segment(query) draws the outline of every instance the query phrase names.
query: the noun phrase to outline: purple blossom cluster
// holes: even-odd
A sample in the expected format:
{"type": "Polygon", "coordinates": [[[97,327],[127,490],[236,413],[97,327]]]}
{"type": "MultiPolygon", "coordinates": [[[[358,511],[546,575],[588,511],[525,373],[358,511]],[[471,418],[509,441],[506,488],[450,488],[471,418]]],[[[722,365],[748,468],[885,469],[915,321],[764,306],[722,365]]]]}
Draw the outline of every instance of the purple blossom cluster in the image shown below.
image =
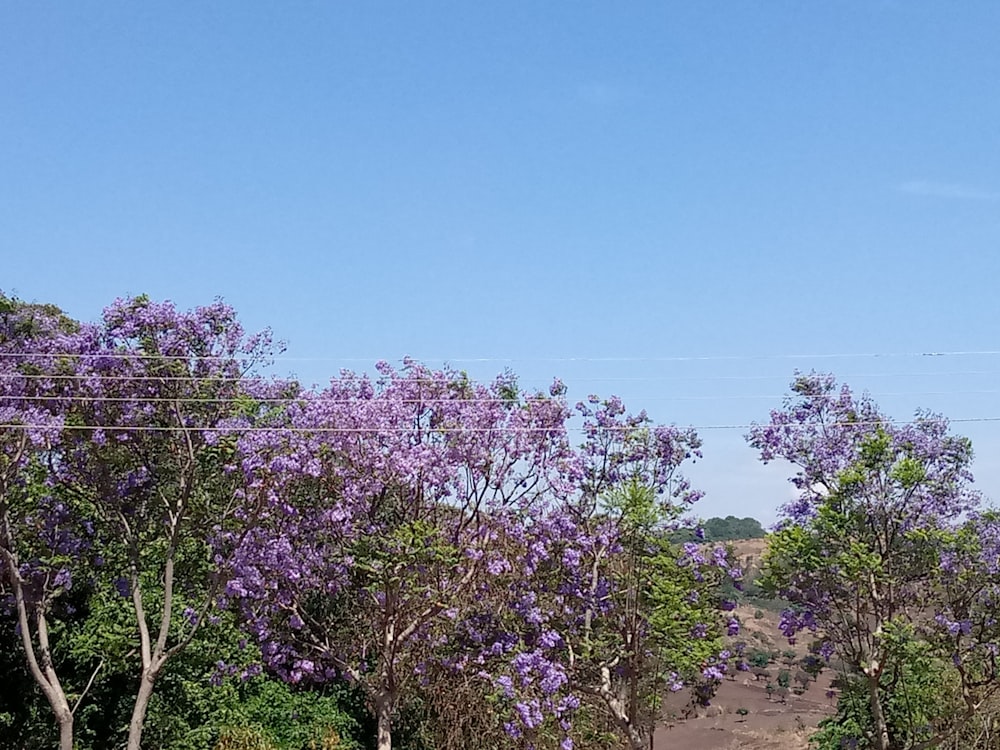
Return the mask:
{"type": "Polygon", "coordinates": [[[968,440],[950,434],[947,420],[928,412],[918,411],[913,422],[901,424],[882,414],[869,396],[856,397],[846,385],[838,386],[832,375],[799,374],[792,385],[792,393],[782,409],[772,410],[769,423],[754,426],[746,438],[765,463],[781,458],[797,467],[790,480],[800,495],[782,509],[785,523],[807,523],[831,494],[863,493],[864,487],[855,480],[859,458],[870,453],[873,439],[880,438],[886,443],[879,461],[888,469],[885,479],[892,484],[883,494],[883,502],[893,504],[893,510],[913,524],[934,524],[952,521],[977,507],[981,497],[971,488],[971,445],[968,440]],[[904,459],[912,471],[891,471],[902,467],[904,459]]]}
{"type": "MultiPolygon", "coordinates": [[[[376,704],[395,701],[408,682],[425,680],[432,663],[456,672],[473,668],[511,710],[506,725],[511,737],[527,737],[549,722],[568,734],[572,715],[588,691],[594,692],[601,661],[613,662],[629,646],[614,635],[623,617],[608,567],[624,553],[624,527],[604,506],[604,498],[631,481],[660,495],[658,517],[671,521],[673,509],[699,497],[678,472],[681,463],[697,455],[700,443],[693,432],[651,425],[646,415],[628,416],[618,398],[577,407],[584,420],[585,443],[579,450],[569,446],[564,386],[556,382],[547,394],[516,392],[508,375],[481,385],[454,371],[434,371],[408,360],[400,371],[380,363],[377,380],[345,371],[320,392],[299,392],[274,417],[272,428],[240,436],[238,445],[246,497],[259,504],[258,524],[244,533],[219,540],[232,562],[223,598],[240,607],[249,631],[260,641],[266,666],[291,681],[342,678],[356,680],[376,704]]],[[[740,577],[718,549],[705,560],[693,553],[678,563],[697,571],[713,566],[740,577]]],[[[721,626],[734,634],[739,624],[730,617],[721,626]]],[[[622,670],[611,667],[609,679],[618,680],[622,670]]]]}

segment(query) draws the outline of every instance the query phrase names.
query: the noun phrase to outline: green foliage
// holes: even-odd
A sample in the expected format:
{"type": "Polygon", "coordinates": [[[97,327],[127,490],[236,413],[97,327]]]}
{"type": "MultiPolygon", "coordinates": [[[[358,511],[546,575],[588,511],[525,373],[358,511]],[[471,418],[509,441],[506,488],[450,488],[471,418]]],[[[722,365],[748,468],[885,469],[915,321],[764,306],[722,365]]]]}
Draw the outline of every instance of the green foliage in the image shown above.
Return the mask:
{"type": "Polygon", "coordinates": [[[692,570],[678,563],[679,552],[669,544],[661,543],[648,561],[649,584],[646,603],[652,642],[659,647],[659,655],[664,668],[689,678],[695,675],[706,660],[723,650],[723,642],[709,586],[699,585],[692,570]],[[715,623],[715,627],[708,632],[705,638],[693,639],[689,635],[698,624],[715,623]],[[707,594],[694,603],[690,599],[690,592],[699,588],[705,589],[707,594]]]}
{"type": "Polygon", "coordinates": [[[789,525],[773,533],[768,540],[768,546],[762,558],[762,573],[757,582],[763,592],[769,596],[776,596],[796,574],[803,570],[814,571],[821,569],[824,564],[824,559],[817,537],[804,527],[797,525],[789,525]]]}
{"type": "MultiPolygon", "coordinates": [[[[869,750],[872,746],[867,737],[866,733],[870,733],[871,729],[851,706],[849,710],[842,712],[840,703],[838,703],[838,712],[835,717],[822,720],[819,725],[819,729],[810,737],[810,743],[817,750],[843,750],[848,747],[857,750],[869,750]]],[[[860,701],[855,698],[855,704],[860,701]]]]}
{"type": "Polygon", "coordinates": [[[324,749],[336,736],[339,748],[361,748],[360,737],[370,734],[367,730],[367,713],[361,696],[342,685],[327,685],[320,689],[300,690],[274,679],[263,679],[245,691],[242,707],[245,712],[246,721],[258,724],[270,735],[278,750],[296,750],[312,745],[324,749]]]}
{"type": "MultiPolygon", "coordinates": [[[[766,533],[759,521],[750,517],[740,518],[730,515],[724,518],[714,516],[704,521],[701,526],[704,536],[704,541],[711,542],[764,538],[766,533]]],[[[688,541],[698,541],[693,530],[689,529],[685,529],[675,532],[672,536],[672,541],[680,543],[688,541]]]]}
{"type": "MultiPolygon", "coordinates": [[[[235,665],[252,663],[259,655],[252,648],[240,648],[243,637],[230,614],[220,613],[218,621],[203,628],[185,651],[169,662],[158,682],[146,719],[143,750],[208,750],[216,746],[228,750],[302,750],[332,747],[347,750],[362,747],[360,738],[371,732],[358,718],[368,715],[361,699],[345,687],[333,685],[318,689],[297,688],[265,675],[242,682],[232,678],[217,686],[211,683],[219,661],[235,665]],[[329,745],[335,735],[339,744],[329,745]]],[[[104,587],[91,590],[80,585],[74,587],[67,601],[76,608],[72,616],[59,621],[53,631],[55,654],[67,686],[78,686],[78,692],[69,696],[72,703],[97,667],[98,675],[76,713],[77,750],[101,750],[123,746],[134,699],[138,666],[133,648],[134,625],[128,601],[104,587]]],[[[55,727],[48,704],[28,674],[15,638],[2,638],[0,648],[0,748],[47,750],[56,744],[55,727]]],[[[153,580],[143,592],[154,602],[160,594],[153,580]]],[[[0,626],[11,633],[14,624],[5,617],[0,626]]]]}
{"type": "MultiPolygon", "coordinates": [[[[927,644],[914,639],[906,629],[895,627],[886,636],[893,651],[892,668],[883,673],[879,686],[879,691],[892,747],[909,747],[928,740],[938,733],[949,729],[961,712],[958,685],[953,665],[936,658],[927,644]]],[[[871,705],[866,679],[858,675],[842,675],[839,681],[841,689],[835,716],[821,722],[811,741],[817,750],[840,750],[845,746],[865,750],[876,746],[870,740],[874,726],[871,714],[871,705]]]]}
{"type": "Polygon", "coordinates": [[[246,680],[228,679],[214,686],[211,679],[219,661],[234,665],[245,664],[258,658],[255,650],[239,648],[243,637],[229,615],[224,614],[216,625],[206,627],[198,638],[168,666],[159,683],[150,706],[143,747],[176,750],[201,750],[218,741],[224,730],[253,730],[276,750],[304,750],[311,743],[321,743],[331,732],[341,738],[340,748],[357,748],[364,729],[356,717],[368,714],[359,697],[342,685],[336,684],[313,689],[298,688],[266,675],[246,680]]]}
{"type": "Polygon", "coordinates": [[[221,734],[219,740],[215,745],[213,750],[277,750],[260,729],[245,727],[227,728],[221,734]]]}

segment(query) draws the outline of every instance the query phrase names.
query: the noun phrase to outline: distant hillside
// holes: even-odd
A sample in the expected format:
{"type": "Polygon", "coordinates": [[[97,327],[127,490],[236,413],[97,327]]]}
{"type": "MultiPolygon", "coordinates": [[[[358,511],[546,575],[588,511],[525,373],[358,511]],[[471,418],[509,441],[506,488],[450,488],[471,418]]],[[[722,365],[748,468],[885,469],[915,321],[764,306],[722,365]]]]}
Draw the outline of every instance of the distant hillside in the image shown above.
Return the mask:
{"type": "MultiPolygon", "coordinates": [[[[714,517],[706,520],[700,525],[704,534],[703,542],[716,542],[745,539],[756,539],[765,537],[766,533],[759,521],[750,517],[740,518],[730,515],[724,518],[714,517]]],[[[673,535],[673,540],[679,542],[692,541],[699,541],[693,529],[684,529],[677,532],[673,535]]]]}

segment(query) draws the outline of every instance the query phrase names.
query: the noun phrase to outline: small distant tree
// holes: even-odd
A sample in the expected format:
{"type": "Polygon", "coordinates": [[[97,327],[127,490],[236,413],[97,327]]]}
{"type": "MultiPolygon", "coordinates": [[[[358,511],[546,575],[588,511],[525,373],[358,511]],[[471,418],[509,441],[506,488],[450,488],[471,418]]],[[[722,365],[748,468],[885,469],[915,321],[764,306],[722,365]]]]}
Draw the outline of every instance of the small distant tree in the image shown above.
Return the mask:
{"type": "Polygon", "coordinates": [[[718,517],[712,517],[705,520],[696,528],[685,527],[672,533],[671,538],[678,542],[693,541],[718,542],[723,541],[764,538],[765,531],[758,520],[748,517],[740,518],[730,515],[724,518],[718,517]]]}
{"type": "Polygon", "coordinates": [[[761,538],[765,536],[765,532],[759,521],[750,517],[740,518],[730,515],[724,518],[714,517],[704,522],[703,528],[706,541],[727,541],[732,540],[761,538]]]}

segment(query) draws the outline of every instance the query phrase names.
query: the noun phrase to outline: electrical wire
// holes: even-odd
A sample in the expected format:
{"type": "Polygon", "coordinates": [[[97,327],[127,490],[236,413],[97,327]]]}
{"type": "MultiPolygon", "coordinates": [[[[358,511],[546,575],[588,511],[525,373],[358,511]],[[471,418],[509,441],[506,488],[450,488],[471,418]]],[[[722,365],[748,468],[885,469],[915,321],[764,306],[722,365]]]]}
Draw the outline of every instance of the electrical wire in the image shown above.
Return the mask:
{"type": "MultiPolygon", "coordinates": [[[[227,377],[187,375],[112,375],[95,373],[85,374],[64,374],[0,372],[0,380],[49,380],[56,381],[99,380],[103,382],[125,381],[130,382],[159,382],[218,383],[254,381],[271,382],[267,378],[257,375],[251,376],[227,377]]],[[[785,382],[789,379],[787,374],[770,375],[715,375],[616,377],[573,377],[574,382],[633,382],[718,381],[730,382],[775,380],[785,382]]],[[[927,371],[896,373],[849,373],[838,375],[838,380],[895,377],[950,377],[992,375],[1000,375],[1000,370],[961,370],[939,372],[927,371]]],[[[440,383],[440,378],[406,378],[409,383],[440,383]]],[[[362,373],[352,374],[356,380],[367,379],[374,383],[382,377],[368,378],[362,373]]],[[[291,382],[298,382],[295,377],[277,379],[291,382]]],[[[340,380],[335,376],[327,380],[340,380]]]]}
{"type": "MultiPolygon", "coordinates": [[[[8,422],[0,424],[0,429],[129,432],[178,432],[304,434],[408,434],[416,432],[439,434],[534,434],[560,432],[588,433],[592,430],[585,427],[566,428],[552,427],[522,428],[475,428],[467,427],[419,428],[415,427],[399,428],[319,427],[194,426],[142,425],[112,425],[74,424],[68,425],[8,422]]],[[[904,426],[914,424],[996,423],[1000,421],[999,417],[931,418],[913,420],[866,420],[824,423],[823,427],[846,427],[857,428],[877,426],[904,426]]],[[[682,428],[700,431],[749,429],[772,426],[767,423],[749,423],[737,424],[717,424],[686,426],[682,428]]],[[[811,429],[814,425],[793,423],[773,426],[781,430],[811,429]]],[[[600,427],[604,431],[631,432],[635,427],[600,427]]]]}
{"type": "MultiPolygon", "coordinates": [[[[798,353],[738,355],[619,356],[599,357],[589,356],[533,357],[406,357],[413,362],[507,363],[516,362],[597,362],[608,363],[744,361],[806,359],[847,359],[994,356],[1000,355],[1000,350],[977,350],[832,353],[798,353]]],[[[75,352],[52,353],[40,352],[0,352],[0,359],[19,357],[42,357],[108,359],[141,359],[195,361],[238,361],[241,354],[225,355],[173,355],[132,352],[85,353],[75,352]]],[[[322,356],[290,357],[276,356],[259,358],[271,362],[367,362],[390,361],[383,358],[350,356],[340,357],[322,356]]]]}
{"type": "MultiPolygon", "coordinates": [[[[275,405],[300,403],[325,404],[379,403],[379,399],[347,398],[327,397],[321,394],[293,397],[258,398],[247,395],[223,397],[195,397],[145,396],[123,397],[96,395],[32,395],[18,394],[0,395],[0,401],[80,403],[205,404],[242,404],[251,401],[256,404],[275,405]]],[[[643,396],[643,402],[682,401],[708,402],[729,401],[771,401],[784,399],[781,394],[755,394],[751,395],[713,395],[643,396]]],[[[1000,389],[983,390],[958,390],[866,393],[872,398],[890,398],[924,396],[1000,395],[1000,389]]],[[[498,396],[477,398],[416,398],[393,400],[393,404],[500,404],[511,403],[508,399],[498,396]]],[[[835,401],[842,397],[838,393],[821,396],[811,396],[812,400],[835,401]]],[[[530,393],[524,395],[526,401],[538,400],[536,396],[530,393]]]]}

